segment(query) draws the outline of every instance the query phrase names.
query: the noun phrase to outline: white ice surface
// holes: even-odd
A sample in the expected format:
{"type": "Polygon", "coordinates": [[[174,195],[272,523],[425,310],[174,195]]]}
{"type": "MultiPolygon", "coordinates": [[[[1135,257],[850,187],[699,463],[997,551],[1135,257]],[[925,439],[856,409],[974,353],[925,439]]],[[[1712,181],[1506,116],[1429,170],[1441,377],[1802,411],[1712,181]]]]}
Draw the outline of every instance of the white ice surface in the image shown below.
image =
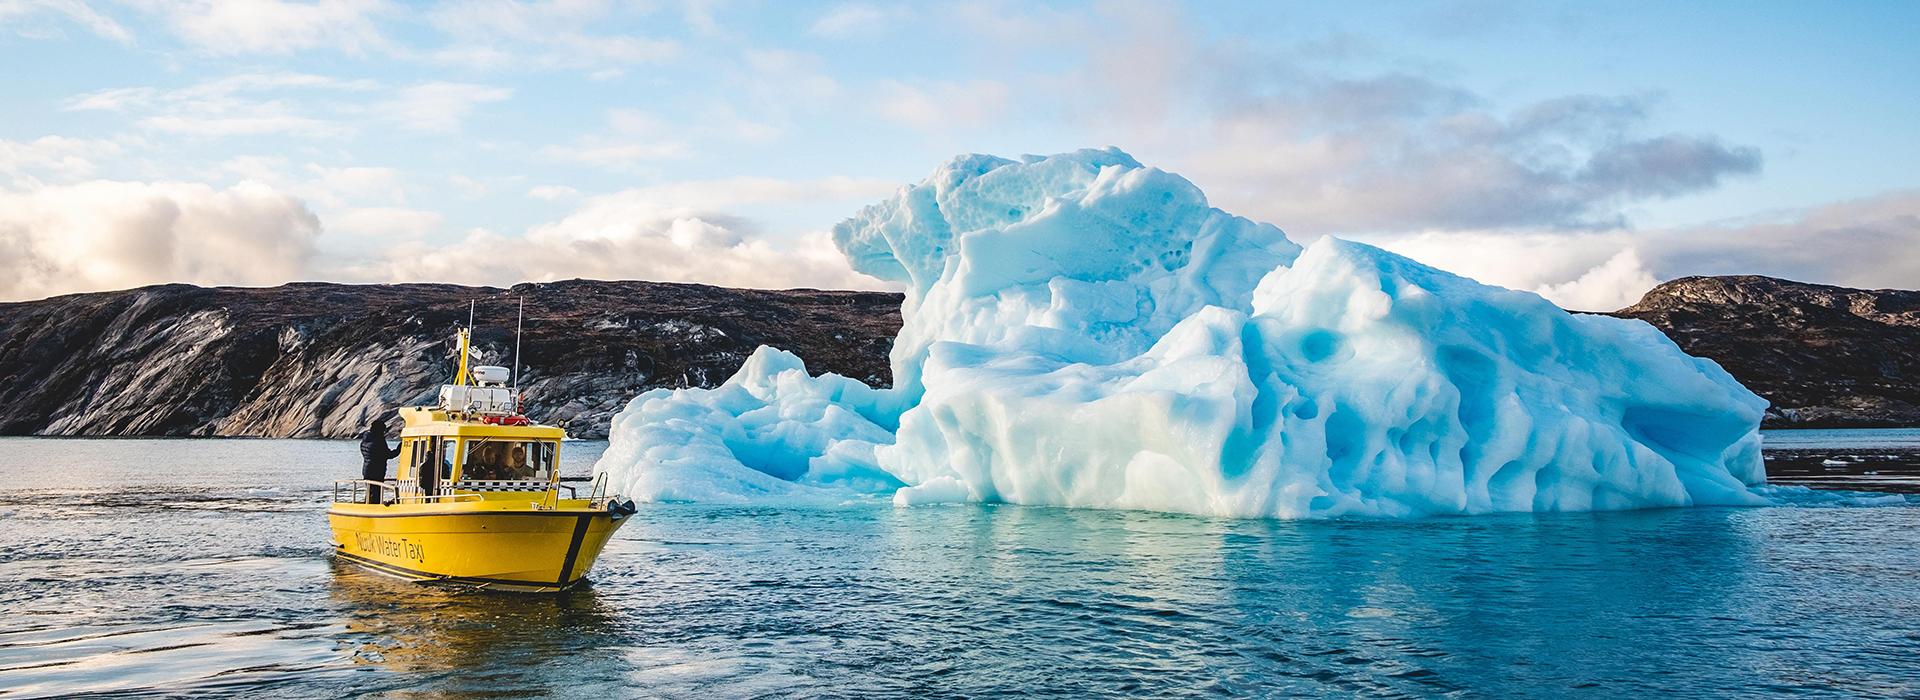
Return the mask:
{"type": "Polygon", "coordinates": [[[902,329],[893,349],[894,388],[879,391],[838,375],[809,376],[796,356],[762,347],[729,383],[717,389],[655,390],[637,398],[614,421],[610,447],[600,464],[619,492],[638,499],[720,501],[892,494],[898,505],[968,500],[1257,517],[1387,516],[1763,503],[1748,487],[1764,482],[1757,427],[1766,404],[1710,361],[1690,357],[1645,322],[1566,313],[1534,294],[1478,284],[1369,246],[1325,237],[1303,251],[1276,228],[1214,210],[1193,184],[1109,148],[1016,161],[966,155],[835,228],[835,241],[858,271],[906,284],[902,329]]]}

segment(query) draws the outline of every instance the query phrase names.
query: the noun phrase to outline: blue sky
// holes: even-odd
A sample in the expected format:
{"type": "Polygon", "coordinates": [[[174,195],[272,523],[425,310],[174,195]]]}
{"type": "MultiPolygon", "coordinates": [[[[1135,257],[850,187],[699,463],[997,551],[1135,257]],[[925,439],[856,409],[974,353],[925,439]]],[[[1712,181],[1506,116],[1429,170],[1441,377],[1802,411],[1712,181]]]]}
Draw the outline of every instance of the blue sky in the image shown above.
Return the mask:
{"type": "Polygon", "coordinates": [[[1328,234],[1365,240],[1489,282],[1539,291],[1568,307],[1623,305],[1657,281],[1689,274],[1757,273],[1854,286],[1911,286],[1920,275],[1919,5],[1912,3],[1278,3],[748,2],[260,0],[0,0],[0,300],[164,282],[273,284],[290,280],[511,282],[583,276],[748,285],[882,288],[839,262],[823,231],[958,153],[1049,153],[1108,144],[1195,181],[1222,209],[1279,225],[1300,241],[1328,234]]]}

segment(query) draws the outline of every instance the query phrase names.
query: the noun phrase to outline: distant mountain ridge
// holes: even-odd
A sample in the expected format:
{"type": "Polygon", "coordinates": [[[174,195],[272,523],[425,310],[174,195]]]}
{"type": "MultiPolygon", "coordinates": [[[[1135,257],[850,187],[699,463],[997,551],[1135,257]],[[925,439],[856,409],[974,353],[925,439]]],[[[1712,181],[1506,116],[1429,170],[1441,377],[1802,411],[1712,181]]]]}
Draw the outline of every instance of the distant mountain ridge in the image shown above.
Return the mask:
{"type": "Polygon", "coordinates": [[[1854,289],[1756,276],[1683,277],[1658,285],[1637,303],[1610,315],[1645,320],[1660,329],[1688,353],[1714,360],[1752,390],[1773,402],[1765,427],[1887,427],[1920,425],[1920,291],[1854,289]]]}
{"type": "Polygon", "coordinates": [[[900,323],[898,294],[805,290],[745,290],[686,284],[573,280],[502,289],[438,284],[358,285],[299,283],[270,288],[205,288],[179,284],[0,304],[0,434],[321,437],[353,436],[384,408],[429,401],[456,370],[455,327],[467,321],[470,301],[477,304],[476,352],[488,363],[510,365],[518,299],[526,301],[523,382],[530,417],[563,425],[575,437],[602,437],[612,414],[639,392],[656,387],[715,386],[731,375],[754,349],[764,343],[800,354],[814,372],[831,371],[880,385],[891,383],[887,355],[900,323]]]}
{"type": "MultiPolygon", "coordinates": [[[[887,354],[900,325],[899,294],[808,290],[749,290],[652,282],[576,280],[501,288],[432,284],[372,285],[300,283],[271,288],[205,288],[177,284],[0,304],[0,435],[348,437],[385,407],[424,402],[454,373],[453,329],[466,321],[469,301],[478,304],[477,349],[488,363],[509,364],[517,299],[527,299],[524,388],[530,417],[562,425],[576,437],[605,437],[609,419],[637,393],[656,387],[715,386],[729,378],[752,350],[763,343],[797,353],[814,373],[833,372],[883,386],[891,383],[887,354]]],[[[1767,427],[1920,426],[1920,291],[1850,289],[1753,276],[1679,278],[1656,287],[1637,304],[1609,315],[1649,321],[1690,353],[1714,360],[1771,403],[1767,427]]]]}

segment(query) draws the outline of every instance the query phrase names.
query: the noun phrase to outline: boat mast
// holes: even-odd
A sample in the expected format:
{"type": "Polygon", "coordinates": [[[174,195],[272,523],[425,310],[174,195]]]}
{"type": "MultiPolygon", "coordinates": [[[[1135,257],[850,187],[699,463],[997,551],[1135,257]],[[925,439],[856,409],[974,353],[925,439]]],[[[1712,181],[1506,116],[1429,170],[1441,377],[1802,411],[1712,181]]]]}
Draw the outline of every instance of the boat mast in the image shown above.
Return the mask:
{"type": "Polygon", "coordinates": [[[517,391],[517,385],[522,366],[519,361],[521,345],[521,338],[524,322],[524,295],[519,300],[519,310],[516,322],[516,331],[514,351],[514,360],[511,378],[513,388],[517,391]]]}
{"type": "Polygon", "coordinates": [[[458,386],[469,386],[469,380],[470,332],[474,322],[474,301],[470,300],[470,314],[468,327],[460,330],[459,336],[460,342],[460,359],[457,381],[458,386]]]}

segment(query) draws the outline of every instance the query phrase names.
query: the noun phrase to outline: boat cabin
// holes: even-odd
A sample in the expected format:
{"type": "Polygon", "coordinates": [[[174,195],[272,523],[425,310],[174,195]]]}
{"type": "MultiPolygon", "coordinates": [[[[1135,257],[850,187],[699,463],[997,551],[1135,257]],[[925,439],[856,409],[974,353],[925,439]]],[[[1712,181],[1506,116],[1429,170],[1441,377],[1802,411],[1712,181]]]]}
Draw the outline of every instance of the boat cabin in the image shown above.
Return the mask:
{"type": "MultiPolygon", "coordinates": [[[[560,482],[585,480],[577,478],[561,479],[557,460],[564,430],[557,426],[535,425],[519,412],[521,398],[516,388],[508,386],[512,372],[503,366],[468,366],[470,334],[462,328],[457,335],[461,360],[455,383],[441,386],[436,405],[399,408],[403,420],[397,477],[389,483],[346,479],[336,484],[335,502],[420,505],[483,501],[533,502],[536,509],[555,508],[563,488],[576,499],[575,489],[560,482]]],[[[598,499],[602,482],[597,480],[589,500],[598,499]]]]}
{"type": "Polygon", "coordinates": [[[521,424],[451,411],[438,407],[408,407],[399,411],[405,423],[400,435],[401,443],[396,484],[400,500],[435,500],[473,493],[483,500],[509,499],[525,500],[529,491],[546,492],[559,487],[558,455],[564,431],[558,427],[521,424]]]}

